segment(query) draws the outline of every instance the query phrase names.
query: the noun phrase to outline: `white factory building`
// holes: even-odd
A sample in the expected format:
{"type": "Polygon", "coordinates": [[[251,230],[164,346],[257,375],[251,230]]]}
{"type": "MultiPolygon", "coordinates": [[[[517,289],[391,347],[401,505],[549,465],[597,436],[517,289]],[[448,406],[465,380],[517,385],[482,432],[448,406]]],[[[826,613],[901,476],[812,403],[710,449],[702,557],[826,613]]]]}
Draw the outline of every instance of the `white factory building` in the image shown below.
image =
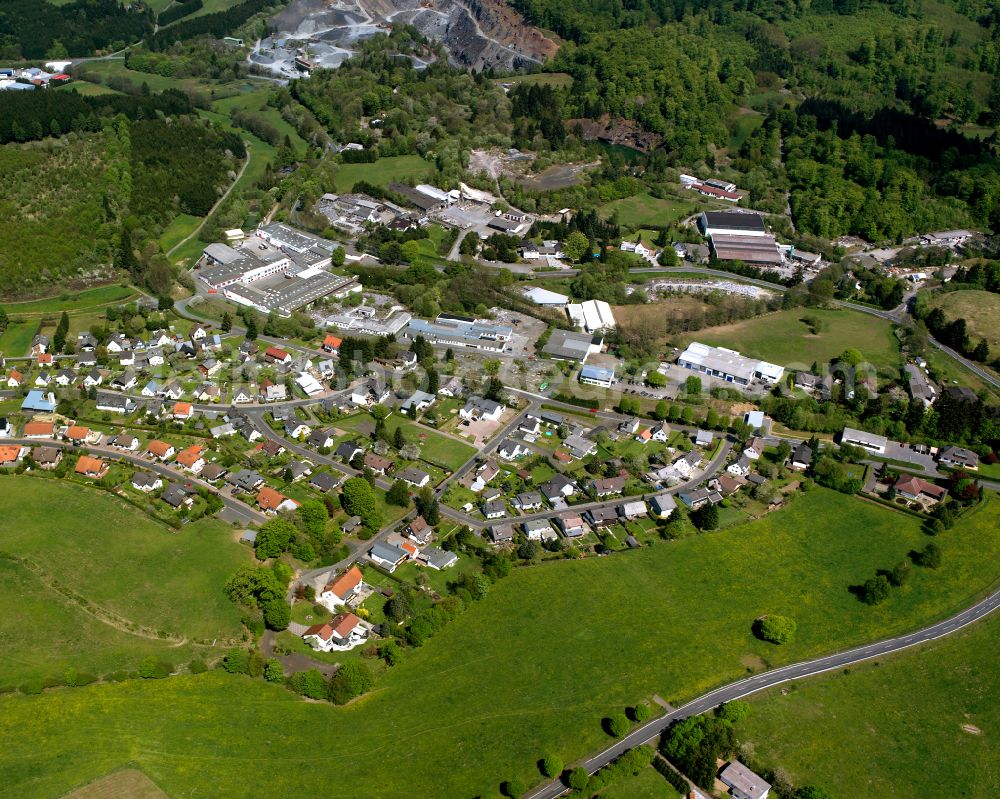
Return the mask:
{"type": "Polygon", "coordinates": [[[714,347],[693,341],[677,359],[678,365],[724,381],[741,385],[748,385],[755,380],[774,385],[779,381],[784,371],[783,367],[764,361],[745,357],[737,351],[720,347],[714,347]]]}

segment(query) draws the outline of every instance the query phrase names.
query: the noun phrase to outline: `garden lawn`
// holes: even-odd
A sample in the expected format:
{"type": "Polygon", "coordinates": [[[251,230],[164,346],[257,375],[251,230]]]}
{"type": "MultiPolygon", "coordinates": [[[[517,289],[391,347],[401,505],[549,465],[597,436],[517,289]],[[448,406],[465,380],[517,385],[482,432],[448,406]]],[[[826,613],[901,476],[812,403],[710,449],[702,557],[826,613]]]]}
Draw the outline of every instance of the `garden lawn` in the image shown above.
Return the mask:
{"type": "Polygon", "coordinates": [[[426,179],[433,171],[432,165],[417,155],[406,155],[381,158],[374,163],[338,164],[336,175],[336,190],[341,193],[351,192],[356,182],[362,181],[385,188],[390,182],[404,182],[408,179],[419,180],[426,179]]]}
{"type": "Polygon", "coordinates": [[[930,645],[824,677],[796,684],[790,692],[775,690],[752,701],[753,713],[736,728],[741,740],[752,742],[759,758],[768,766],[784,768],[797,784],[814,783],[838,797],[878,796],[882,799],[909,799],[913,797],[960,796],[969,799],[992,799],[1000,782],[1000,749],[995,738],[1000,730],[1000,671],[996,666],[996,653],[1000,645],[1000,618],[995,614],[983,622],[930,645]]]}
{"type": "Polygon", "coordinates": [[[996,322],[1000,317],[1000,295],[988,291],[972,290],[960,290],[936,295],[929,303],[929,307],[942,309],[946,319],[950,321],[961,318],[965,320],[970,339],[975,345],[981,339],[985,339],[995,355],[1000,348],[1000,331],[996,322]]]}
{"type": "Polygon", "coordinates": [[[1000,540],[1000,501],[983,505],[938,539],[944,555],[940,570],[920,571],[879,607],[864,606],[847,589],[928,542],[916,520],[859,500],[817,488],[759,522],[601,558],[554,561],[515,571],[475,605],[379,679],[373,692],[345,709],[301,700],[279,687],[218,673],[152,682],[88,688],[35,697],[0,697],[0,734],[5,742],[0,778],[11,794],[53,797],[130,761],[171,795],[381,797],[496,795],[501,781],[515,776],[539,782],[536,760],[549,751],[570,762],[608,743],[600,719],[657,693],[675,706],[710,688],[746,675],[748,668],[786,663],[916,628],[968,604],[996,582],[1000,540]],[[780,648],[755,640],[749,630],[754,618],[764,613],[790,614],[799,622],[796,640],[780,648]]]}
{"type": "Polygon", "coordinates": [[[897,368],[900,361],[898,346],[890,323],[880,318],[846,310],[799,309],[778,312],[728,325],[707,328],[684,336],[683,345],[693,341],[735,349],[745,355],[769,361],[787,367],[809,369],[814,362],[825,363],[851,347],[859,349],[867,361],[878,368],[897,368]],[[812,335],[802,319],[806,316],[815,316],[824,324],[819,335],[812,335]]]}
{"type": "Polygon", "coordinates": [[[217,521],[194,522],[175,532],[151,520],[126,503],[98,489],[63,481],[22,476],[5,476],[0,483],[0,518],[5,519],[0,537],[0,550],[32,560],[47,574],[65,584],[97,606],[105,608],[137,624],[194,639],[229,638],[240,634],[240,615],[221,590],[228,576],[247,560],[246,550],[233,540],[233,529],[217,521]]]}
{"type": "MultiPolygon", "coordinates": [[[[402,426],[407,442],[419,444],[422,459],[451,471],[455,470],[475,454],[476,448],[420,425],[398,412],[388,417],[385,421],[387,432],[393,436],[397,428],[402,426]]],[[[369,414],[360,414],[338,420],[335,424],[337,428],[364,435],[368,435],[374,427],[374,421],[369,414]]]]}

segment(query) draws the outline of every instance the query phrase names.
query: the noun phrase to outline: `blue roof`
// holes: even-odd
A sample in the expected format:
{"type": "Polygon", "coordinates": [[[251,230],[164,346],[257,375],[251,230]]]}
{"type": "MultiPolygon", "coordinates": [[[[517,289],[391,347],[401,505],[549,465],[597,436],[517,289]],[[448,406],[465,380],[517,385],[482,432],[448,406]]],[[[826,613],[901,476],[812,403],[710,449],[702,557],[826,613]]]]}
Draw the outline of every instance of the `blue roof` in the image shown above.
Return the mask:
{"type": "Polygon", "coordinates": [[[581,368],[580,377],[585,378],[603,381],[610,381],[614,379],[615,375],[614,370],[590,365],[585,365],[581,368]]]}
{"type": "Polygon", "coordinates": [[[51,412],[55,410],[56,406],[54,399],[50,399],[53,395],[49,394],[47,395],[40,390],[31,390],[22,402],[21,409],[26,411],[47,412],[51,412]]]}

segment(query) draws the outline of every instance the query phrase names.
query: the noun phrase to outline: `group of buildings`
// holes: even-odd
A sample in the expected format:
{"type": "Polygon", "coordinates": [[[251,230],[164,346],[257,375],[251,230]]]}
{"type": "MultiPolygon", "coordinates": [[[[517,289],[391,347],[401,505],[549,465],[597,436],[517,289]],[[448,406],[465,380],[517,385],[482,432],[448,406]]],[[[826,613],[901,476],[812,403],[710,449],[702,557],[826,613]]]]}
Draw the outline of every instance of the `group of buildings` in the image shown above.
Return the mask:
{"type": "Polygon", "coordinates": [[[198,278],[206,287],[209,294],[219,293],[235,303],[253,308],[263,313],[275,312],[283,317],[328,295],[340,299],[363,290],[356,277],[335,275],[330,271],[333,243],[278,222],[260,226],[251,236],[243,237],[242,231],[230,231],[230,243],[211,243],[203,252],[204,265],[198,272],[198,278]]]}
{"type": "Polygon", "coordinates": [[[0,91],[29,91],[64,85],[72,80],[71,76],[64,72],[71,62],[50,62],[45,65],[45,70],[37,67],[17,68],[0,68],[0,91]]]}
{"type": "Polygon", "coordinates": [[[703,180],[690,175],[682,174],[678,177],[683,188],[696,191],[704,196],[729,202],[737,203],[743,196],[738,192],[737,186],[729,181],[711,178],[703,180]]]}

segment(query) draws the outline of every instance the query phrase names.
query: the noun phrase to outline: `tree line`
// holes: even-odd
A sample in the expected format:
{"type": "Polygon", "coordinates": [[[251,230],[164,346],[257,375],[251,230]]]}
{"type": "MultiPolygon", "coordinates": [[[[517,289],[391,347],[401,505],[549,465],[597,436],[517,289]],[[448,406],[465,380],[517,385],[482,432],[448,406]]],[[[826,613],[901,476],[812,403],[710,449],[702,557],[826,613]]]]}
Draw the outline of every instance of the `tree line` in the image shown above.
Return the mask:
{"type": "Polygon", "coordinates": [[[143,3],[122,3],[117,0],[76,0],[59,6],[49,2],[32,0],[5,0],[0,7],[0,54],[6,58],[37,59],[88,56],[98,51],[133,43],[152,31],[153,25],[152,15],[143,3]]]}

